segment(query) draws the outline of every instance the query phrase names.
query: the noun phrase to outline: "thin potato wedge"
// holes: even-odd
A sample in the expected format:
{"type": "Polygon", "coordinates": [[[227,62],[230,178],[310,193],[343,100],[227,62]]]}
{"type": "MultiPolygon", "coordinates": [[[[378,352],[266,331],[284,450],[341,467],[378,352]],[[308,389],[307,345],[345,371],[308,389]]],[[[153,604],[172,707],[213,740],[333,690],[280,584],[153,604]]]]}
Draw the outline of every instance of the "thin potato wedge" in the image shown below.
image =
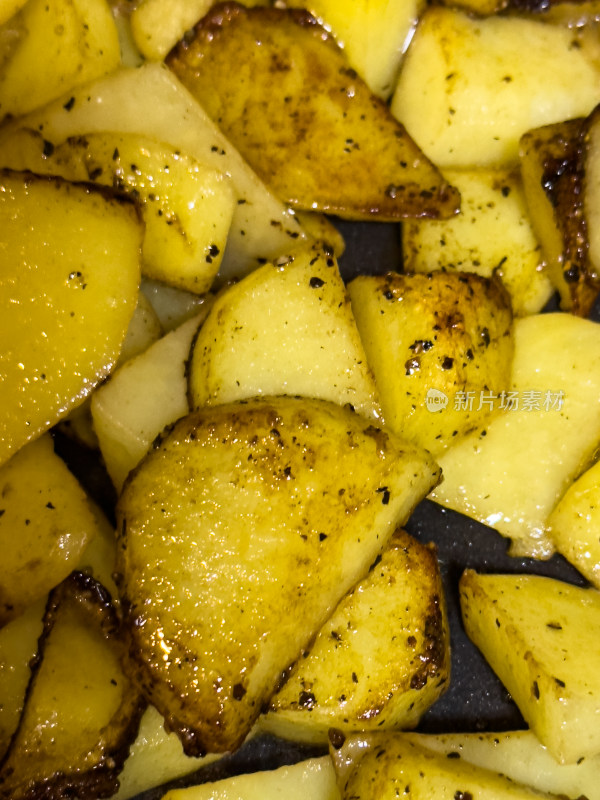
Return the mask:
{"type": "Polygon", "coordinates": [[[423,714],[441,695],[448,686],[450,661],[449,638],[440,572],[434,548],[422,545],[403,531],[396,531],[382,555],[364,579],[346,595],[318,633],[314,642],[296,663],[283,686],[272,698],[268,713],[259,720],[262,727],[285,738],[327,744],[329,728],[346,732],[414,728],[423,714]]]}
{"type": "Polygon", "coordinates": [[[596,589],[577,587],[555,579],[533,575],[492,575],[466,570],[460,580],[461,607],[466,631],[508,690],[529,725],[559,763],[571,764],[600,752],[600,731],[597,721],[600,714],[600,640],[597,633],[600,616],[600,593],[596,589]]]}
{"type": "Polygon", "coordinates": [[[2,253],[4,268],[0,281],[0,338],[4,344],[0,359],[0,465],[13,453],[67,415],[107,375],[117,359],[136,305],[140,273],[140,253],[142,229],[135,207],[129,202],[118,200],[94,188],[28,174],[4,171],[0,175],[0,226],[3,232],[2,253]]]}
{"type": "Polygon", "coordinates": [[[348,63],[343,52],[312,15],[299,9],[247,8],[232,2],[217,5],[194,28],[193,36],[186,36],[167,58],[167,64],[194,95],[255,170],[281,200],[299,209],[323,211],[351,219],[395,220],[415,216],[446,218],[458,212],[460,197],[393,118],[384,102],[375,97],[348,63]]]}
{"type": "Polygon", "coordinates": [[[124,675],[121,668],[123,645],[119,632],[118,618],[107,594],[98,583],[88,576],[75,572],[51,593],[44,620],[44,627],[20,722],[7,754],[0,764],[0,797],[7,800],[23,800],[36,797],[58,800],[67,796],[104,797],[117,788],[117,776],[136,732],[145,705],[137,689],[124,675]]]}
{"type": "Polygon", "coordinates": [[[437,468],[426,452],[413,447],[346,408],[316,399],[280,397],[264,398],[204,408],[181,419],[127,480],[118,505],[119,558],[117,566],[122,594],[131,666],[151,702],[163,713],[170,728],[178,732],[187,753],[222,752],[236,748],[245,739],[286,668],[294,661],[343,596],[367,571],[398,525],[402,524],[429,486],[440,478],[437,468]]]}

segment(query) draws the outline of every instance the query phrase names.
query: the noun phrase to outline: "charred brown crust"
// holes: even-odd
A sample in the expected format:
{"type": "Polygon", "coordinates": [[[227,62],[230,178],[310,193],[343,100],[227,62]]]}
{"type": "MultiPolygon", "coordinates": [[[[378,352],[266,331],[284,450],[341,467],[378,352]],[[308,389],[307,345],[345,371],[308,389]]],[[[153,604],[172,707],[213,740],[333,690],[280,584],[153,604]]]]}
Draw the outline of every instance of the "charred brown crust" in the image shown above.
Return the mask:
{"type": "MultiPolygon", "coordinates": [[[[140,692],[133,685],[126,694],[120,708],[111,722],[110,733],[114,733],[113,739],[108,739],[98,761],[93,767],[71,773],[57,772],[41,781],[37,780],[17,787],[13,785],[3,786],[13,774],[13,769],[7,766],[13,747],[18,738],[24,714],[0,763],[0,798],[7,800],[62,800],[66,797],[102,798],[111,796],[119,789],[118,776],[129,753],[129,749],[137,734],[141,717],[147,705],[140,692]]],[[[25,710],[34,688],[43,660],[46,647],[62,608],[66,603],[76,603],[90,616],[90,625],[98,627],[105,639],[120,643],[121,624],[109,592],[90,575],[75,570],[49,594],[43,621],[43,628],[38,643],[38,651],[31,665],[31,674],[24,701],[25,710]]]]}

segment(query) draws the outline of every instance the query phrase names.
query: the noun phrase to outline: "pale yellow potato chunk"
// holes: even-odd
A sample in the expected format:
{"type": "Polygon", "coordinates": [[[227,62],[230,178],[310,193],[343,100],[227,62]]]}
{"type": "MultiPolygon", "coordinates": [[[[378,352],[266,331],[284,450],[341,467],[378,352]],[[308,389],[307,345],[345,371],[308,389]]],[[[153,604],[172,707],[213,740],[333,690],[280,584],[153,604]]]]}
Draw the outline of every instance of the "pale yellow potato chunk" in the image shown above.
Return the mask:
{"type": "Polygon", "coordinates": [[[557,550],[574,565],[596,588],[600,589],[600,462],[597,462],[584,473],[569,487],[548,518],[548,527],[550,536],[557,550]]]}
{"type": "Polygon", "coordinates": [[[472,17],[455,9],[431,7],[422,17],[406,55],[392,102],[392,111],[430,159],[441,168],[468,168],[512,165],[517,163],[519,136],[532,128],[578,116],[586,116],[600,100],[599,42],[594,33],[581,33],[562,27],[517,17],[472,17]]]}
{"type": "Polygon", "coordinates": [[[560,763],[573,764],[580,759],[600,754],[600,639],[597,634],[600,617],[600,591],[581,588],[550,578],[531,575],[482,575],[468,569],[462,576],[460,584],[461,607],[466,631],[504,684],[537,737],[560,763]]]}
{"type": "Polygon", "coordinates": [[[143,279],[141,283],[141,291],[148,299],[157,316],[164,333],[170,332],[188,320],[197,315],[205,315],[213,300],[213,294],[199,295],[169,286],[166,284],[148,279],[143,279]]]}
{"type": "Polygon", "coordinates": [[[259,720],[263,728],[285,738],[327,744],[330,728],[347,732],[414,728],[422,715],[441,695],[448,686],[450,661],[449,638],[441,578],[435,550],[419,543],[403,531],[396,531],[382,556],[369,573],[340,603],[317,635],[314,642],[296,662],[283,686],[272,698],[268,713],[259,720]]]}
{"type": "Polygon", "coordinates": [[[292,213],[272,195],[191,95],[163,64],[148,63],[138,68],[124,68],[81,88],[75,89],[63,98],[7,126],[0,134],[0,152],[4,138],[14,136],[14,130],[29,127],[43,131],[50,141],[65,141],[68,137],[100,132],[143,135],[174,146],[198,161],[230,176],[235,188],[236,204],[226,250],[220,272],[223,278],[231,278],[246,273],[255,267],[260,259],[268,260],[288,251],[307,237],[292,213]]]}
{"type": "Polygon", "coordinates": [[[548,800],[556,796],[538,792],[531,788],[514,782],[500,773],[485,769],[463,760],[449,759],[444,755],[432,751],[408,739],[402,734],[389,732],[376,734],[357,734],[348,738],[338,750],[330,748],[343,798],[355,800],[394,800],[407,794],[412,800],[453,799],[468,798],[475,800],[548,800]]]}
{"type": "Polygon", "coordinates": [[[325,399],[342,405],[349,403],[360,413],[377,418],[380,414],[378,394],[351,310],[348,296],[335,258],[326,247],[316,246],[296,251],[285,263],[267,264],[221,294],[216,300],[194,343],[189,364],[189,382],[190,402],[193,407],[218,404],[260,395],[288,394],[325,399]]]}
{"type": "Polygon", "coordinates": [[[116,370],[108,381],[94,393],[91,403],[92,419],[105,465],[116,488],[119,492],[127,476],[149,450],[154,440],[168,424],[173,423],[188,412],[186,364],[193,338],[202,320],[202,315],[197,315],[166,335],[145,351],[116,370]]]}
{"type": "Polygon", "coordinates": [[[29,0],[23,5],[18,22],[20,37],[0,71],[0,119],[24,114],[60,96],[74,87],[104,75],[117,68],[120,62],[120,53],[118,33],[107,0],[29,0]]]}
{"type": "Polygon", "coordinates": [[[544,260],[539,243],[532,229],[519,172],[515,170],[479,170],[444,170],[445,178],[460,191],[461,199],[461,213],[452,219],[441,221],[408,220],[402,224],[402,241],[405,272],[428,272],[439,269],[450,272],[469,271],[485,277],[498,276],[510,294],[514,315],[519,316],[540,312],[553,294],[553,285],[544,268],[544,260]]]}
{"type": "Polygon", "coordinates": [[[328,756],[302,761],[293,765],[231,777],[220,781],[183,789],[169,791],[162,800],[273,800],[284,797],[288,800],[341,800],[341,796],[337,786],[333,766],[328,756]]]}
{"type": "Polygon", "coordinates": [[[438,502],[485,523],[511,539],[510,554],[517,556],[549,557],[555,549],[547,530],[549,514],[572,482],[589,463],[600,439],[600,324],[566,314],[553,313],[532,316],[516,320],[514,328],[515,346],[510,389],[500,400],[500,413],[445,452],[440,458],[444,479],[431,496],[438,502]]]}
{"type": "Polygon", "coordinates": [[[600,766],[600,756],[588,757],[573,764],[560,765],[530,729],[495,733],[405,734],[408,740],[452,758],[452,753],[468,762],[502,774],[514,781],[531,786],[539,791],[560,795],[576,800],[583,797],[593,800],[600,798],[600,788],[597,783],[600,766]]]}
{"type": "Polygon", "coordinates": [[[59,456],[55,454],[51,437],[47,434],[25,447],[0,468],[0,548],[2,555],[0,562],[0,625],[21,613],[32,603],[44,596],[76,567],[87,545],[96,534],[100,525],[95,512],[82,488],[59,456]]]}
{"type": "Polygon", "coordinates": [[[0,338],[4,344],[0,359],[0,464],[29,440],[42,434],[81,402],[110,371],[118,356],[137,302],[142,228],[134,207],[87,187],[44,178],[6,172],[0,176],[0,226],[2,230],[1,248],[4,271],[0,279],[0,338]]]}
{"type": "Polygon", "coordinates": [[[304,7],[311,11],[325,26],[331,29],[338,43],[342,46],[351,65],[365,81],[374,94],[384,99],[388,99],[394,88],[403,54],[408,44],[409,38],[426,3],[419,0],[355,0],[349,13],[347,0],[305,0],[304,7]]]}

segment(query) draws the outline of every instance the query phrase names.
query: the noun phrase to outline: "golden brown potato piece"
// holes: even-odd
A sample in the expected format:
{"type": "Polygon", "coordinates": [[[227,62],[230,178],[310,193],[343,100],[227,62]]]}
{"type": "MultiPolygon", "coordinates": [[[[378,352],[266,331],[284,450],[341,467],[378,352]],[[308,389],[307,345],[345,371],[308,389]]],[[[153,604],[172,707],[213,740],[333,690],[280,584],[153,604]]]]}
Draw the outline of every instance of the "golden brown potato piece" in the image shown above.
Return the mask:
{"type": "Polygon", "coordinates": [[[261,720],[261,725],[276,734],[287,738],[327,744],[330,727],[347,732],[372,730],[412,728],[448,686],[450,662],[449,639],[440,572],[434,548],[422,545],[403,531],[396,531],[384,553],[365,578],[345,596],[317,635],[314,642],[296,663],[281,690],[273,697],[268,713],[261,720]]]}
{"type": "Polygon", "coordinates": [[[0,339],[4,344],[0,365],[0,464],[27,442],[44,432],[80,403],[107,374],[117,359],[137,302],[142,228],[134,205],[87,186],[22,173],[0,172],[0,217],[3,269],[0,279],[0,339]]]}
{"type": "Polygon", "coordinates": [[[600,753],[600,729],[597,723],[600,712],[600,639],[597,634],[600,615],[600,593],[597,589],[577,587],[551,578],[534,575],[503,575],[479,574],[472,570],[465,570],[460,582],[461,607],[465,629],[508,690],[529,725],[556,760],[567,765],[600,753]]]}
{"type": "Polygon", "coordinates": [[[543,248],[548,267],[548,273],[560,295],[562,308],[580,316],[588,316],[600,288],[600,276],[592,261],[588,238],[594,234],[596,213],[594,206],[593,139],[587,139],[587,121],[579,118],[532,130],[523,136],[520,143],[521,168],[528,207],[534,229],[543,248]],[[589,148],[590,172],[588,177],[588,155],[586,151],[586,140],[589,148]]]}
{"type": "Polygon", "coordinates": [[[356,322],[380,393],[383,417],[392,430],[430,450],[435,455],[442,452],[460,436],[489,416],[500,393],[509,387],[512,351],[512,316],[509,296],[499,281],[480,277],[473,273],[434,273],[413,275],[393,273],[381,276],[360,276],[348,285],[356,322]]]}
{"type": "Polygon", "coordinates": [[[132,667],[152,703],[163,713],[171,730],[178,731],[187,753],[221,752],[239,747],[276,688],[282,674],[299,655],[345,593],[364,576],[393,533],[440,474],[429,455],[382,430],[349,409],[328,402],[303,398],[262,398],[201,409],[180,420],[128,478],[118,505],[119,557],[118,564],[132,667]]]}
{"type": "Polygon", "coordinates": [[[285,202],[306,210],[320,210],[351,219],[393,220],[416,216],[446,218],[458,212],[459,196],[392,117],[385,103],[374,96],[348,63],[342,50],[306,10],[259,8],[247,9],[233,2],[218,5],[197,24],[192,35],[186,36],[167,58],[167,64],[194,95],[268,186],[285,202]]]}
{"type": "Polygon", "coordinates": [[[27,800],[41,797],[52,800],[75,796],[89,798],[104,797],[116,790],[118,774],[135,734],[145,705],[137,689],[122,673],[123,646],[117,617],[107,592],[93,579],[76,571],[51,593],[44,619],[44,625],[20,723],[7,753],[0,766],[0,797],[6,800],[27,800]]]}

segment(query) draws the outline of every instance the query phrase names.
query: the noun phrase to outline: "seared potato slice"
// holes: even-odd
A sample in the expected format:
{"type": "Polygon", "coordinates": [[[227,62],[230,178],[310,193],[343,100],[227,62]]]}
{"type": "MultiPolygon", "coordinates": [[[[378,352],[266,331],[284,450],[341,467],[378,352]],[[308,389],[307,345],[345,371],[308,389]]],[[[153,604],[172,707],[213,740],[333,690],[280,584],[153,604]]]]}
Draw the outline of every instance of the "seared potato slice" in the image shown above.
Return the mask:
{"type": "Polygon", "coordinates": [[[284,253],[307,237],[291,212],[271,194],[198,103],[164,65],[148,63],[137,68],[124,68],[81,88],[76,88],[63,97],[40,110],[5,126],[0,133],[0,153],[5,139],[13,139],[15,132],[29,128],[43,131],[44,137],[51,141],[63,142],[70,137],[98,133],[136,134],[166,143],[186,153],[198,162],[230,175],[235,188],[236,204],[226,250],[221,267],[221,276],[227,279],[247,273],[259,263],[284,253]]]}
{"type": "Polygon", "coordinates": [[[422,0],[353,0],[350,14],[347,0],[305,0],[303,6],[316,16],[333,34],[346,53],[350,64],[364,80],[375,95],[387,100],[392,93],[400,66],[402,55],[425,4],[422,0]]]}
{"type": "Polygon", "coordinates": [[[600,278],[593,265],[588,239],[594,229],[594,213],[588,214],[586,199],[593,191],[594,180],[591,172],[588,180],[585,147],[586,121],[581,118],[535,129],[525,134],[520,141],[521,168],[530,216],[545,255],[549,276],[560,295],[562,308],[580,316],[588,316],[600,288],[600,278]]]}
{"type": "Polygon", "coordinates": [[[42,796],[51,800],[72,796],[91,798],[104,797],[117,789],[117,776],[137,728],[144,705],[137,689],[122,673],[123,646],[116,614],[104,589],[91,578],[80,573],[73,573],[51,594],[44,619],[44,627],[19,726],[0,768],[0,797],[15,800],[42,796]]]}
{"type": "Polygon", "coordinates": [[[350,800],[395,800],[404,795],[410,795],[411,800],[430,800],[434,798],[472,798],[476,800],[550,800],[554,795],[541,793],[512,781],[500,773],[490,771],[461,760],[449,759],[444,755],[436,753],[409,740],[403,734],[388,733],[356,734],[348,738],[338,750],[332,749],[332,756],[343,798],[350,800]]]}
{"type": "Polygon", "coordinates": [[[47,434],[24,448],[0,468],[0,548],[2,552],[0,563],[0,626],[21,613],[32,603],[46,594],[75,568],[89,541],[95,536],[100,524],[86,494],[60,457],[54,453],[52,438],[47,434]]]}
{"type": "Polygon", "coordinates": [[[600,591],[570,585],[554,579],[538,576],[482,575],[468,569],[462,576],[460,584],[461,605],[465,629],[510,693],[524,717],[539,739],[559,762],[569,764],[600,753],[600,731],[597,722],[600,711],[600,640],[597,634],[600,617],[600,591]]]}
{"type": "Polygon", "coordinates": [[[582,296],[587,300],[590,307],[600,291],[600,235],[598,231],[598,222],[600,218],[600,106],[595,109],[586,122],[585,132],[583,140],[584,150],[583,199],[583,216],[585,220],[585,231],[587,235],[588,257],[583,274],[578,274],[577,288],[579,288],[582,296]]]}
{"type": "Polygon", "coordinates": [[[600,460],[582,474],[566,491],[548,518],[548,527],[550,536],[557,550],[574,565],[598,590],[600,587],[600,460]]]}
{"type": "Polygon", "coordinates": [[[405,58],[392,102],[392,111],[426,154],[441,168],[461,168],[509,166],[518,164],[519,139],[528,129],[588,114],[600,100],[600,45],[594,31],[582,32],[518,17],[493,16],[477,18],[455,9],[431,7],[422,16],[405,58]]]}
{"type": "Polygon", "coordinates": [[[264,800],[268,798],[284,797],[288,800],[341,800],[332,763],[328,755],[320,758],[314,758],[291,765],[272,770],[263,770],[252,773],[233,776],[220,781],[183,789],[168,791],[163,800],[264,800]]]}
{"type": "Polygon", "coordinates": [[[203,318],[202,312],[167,334],[144,352],[117,369],[103,385],[92,395],[91,406],[92,419],[105,465],[115,487],[119,492],[129,473],[149,450],[154,440],[165,428],[188,412],[186,365],[192,341],[203,318]]]}
{"type": "Polygon", "coordinates": [[[586,758],[572,764],[559,764],[531,730],[517,730],[508,732],[480,733],[422,734],[408,733],[406,738],[421,746],[434,750],[450,758],[459,758],[476,765],[503,774],[515,782],[531,786],[540,791],[575,799],[585,797],[591,800],[598,797],[598,771],[600,767],[600,755],[586,758]]]}
{"type": "Polygon", "coordinates": [[[194,342],[188,366],[190,406],[194,408],[207,404],[218,404],[260,395],[286,394],[320,398],[341,404],[350,403],[359,413],[378,418],[380,413],[378,394],[350,307],[350,302],[335,259],[327,247],[317,245],[293,253],[282,263],[267,264],[221,294],[216,300],[194,342]]]}
{"type": "Polygon", "coordinates": [[[19,173],[1,172],[0,177],[0,222],[4,270],[0,280],[0,338],[4,344],[0,365],[0,464],[28,441],[40,435],[65,416],[107,375],[117,358],[136,304],[140,272],[141,225],[134,207],[91,188],[19,173]]]}
{"type": "Polygon", "coordinates": [[[42,622],[47,597],[43,597],[21,614],[0,629],[0,761],[7,750],[12,736],[17,727],[22,710],[25,694],[31,673],[30,666],[37,652],[37,643],[42,630],[42,622]]]}
{"type": "Polygon", "coordinates": [[[415,727],[422,715],[447,688],[450,664],[449,639],[440,572],[434,549],[418,543],[403,531],[397,531],[386,549],[367,575],[340,603],[317,635],[314,642],[296,663],[284,685],[271,700],[269,711],[260,724],[277,735],[305,741],[327,743],[330,727],[347,732],[415,727]]]}
{"type": "Polygon", "coordinates": [[[151,701],[165,717],[169,728],[178,732],[189,754],[232,750],[241,744],[276,687],[282,673],[299,655],[345,593],[363,576],[395,530],[440,475],[430,457],[344,407],[318,400],[282,397],[257,399],[201,409],[180,420],[127,480],[118,505],[119,560],[118,564],[132,668],[151,701]]]}
{"type": "Polygon", "coordinates": [[[168,145],[144,136],[108,133],[94,133],[53,142],[36,131],[19,129],[4,140],[0,154],[0,165],[41,174],[58,175],[70,181],[89,181],[132,197],[139,206],[145,226],[142,253],[144,275],[177,287],[200,294],[209,290],[218,271],[226,245],[235,203],[231,180],[221,172],[202,164],[168,145]]]}
{"type": "Polygon", "coordinates": [[[300,9],[251,8],[231,2],[221,4],[207,14],[169,55],[166,62],[281,201],[301,209],[323,211],[350,219],[394,220],[416,216],[446,218],[458,212],[460,197],[391,115],[385,103],[372,95],[365,83],[350,66],[342,50],[311,14],[300,9]]]}
{"type": "Polygon", "coordinates": [[[409,220],[402,224],[402,245],[405,272],[427,273],[439,269],[449,272],[472,272],[488,278],[494,276],[499,277],[510,295],[514,314],[518,316],[539,312],[553,295],[554,287],[546,271],[540,245],[530,223],[523,187],[518,170],[445,170],[445,176],[461,193],[461,213],[450,220],[431,221],[409,220]]]}
{"type": "Polygon", "coordinates": [[[19,116],[60,96],[74,87],[104,75],[117,68],[120,62],[119,37],[109,4],[104,0],[55,0],[49,3],[44,0],[28,0],[10,24],[19,34],[17,41],[12,43],[8,57],[0,67],[0,121],[9,116],[19,116]]]}
{"type": "Polygon", "coordinates": [[[554,313],[535,315],[517,320],[514,325],[515,347],[510,388],[499,400],[500,412],[439,457],[445,479],[431,496],[438,502],[485,523],[511,539],[510,555],[548,558],[555,549],[547,528],[549,515],[573,480],[588,466],[600,439],[600,324],[566,314],[554,313]]]}
{"type": "Polygon", "coordinates": [[[437,454],[441,453],[460,436],[489,416],[498,394],[508,388],[512,353],[512,317],[509,297],[499,281],[479,277],[472,273],[434,273],[409,275],[395,273],[379,276],[360,276],[350,283],[349,292],[356,321],[380,393],[384,420],[392,430],[437,454]]]}

